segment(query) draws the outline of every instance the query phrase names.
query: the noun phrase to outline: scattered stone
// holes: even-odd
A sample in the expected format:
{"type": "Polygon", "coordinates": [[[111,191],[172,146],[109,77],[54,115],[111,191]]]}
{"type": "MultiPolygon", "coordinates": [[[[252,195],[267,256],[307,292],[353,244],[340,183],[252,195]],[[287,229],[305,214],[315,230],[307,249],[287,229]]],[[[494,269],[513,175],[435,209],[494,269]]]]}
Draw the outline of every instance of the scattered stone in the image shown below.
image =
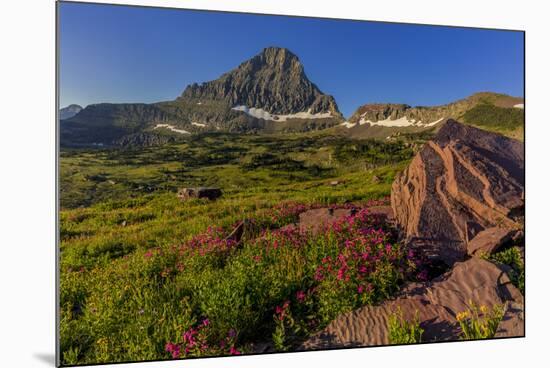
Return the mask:
{"type": "Polygon", "coordinates": [[[371,180],[371,181],[373,184],[377,184],[381,182],[381,180],[378,176],[374,175],[371,180]]]}
{"type": "Polygon", "coordinates": [[[124,227],[127,225],[127,221],[125,219],[123,222],[122,220],[121,226],[124,227]]]}
{"type": "Polygon", "coordinates": [[[194,198],[207,198],[211,200],[214,200],[220,197],[222,193],[221,189],[217,188],[201,187],[195,188],[184,188],[180,189],[178,193],[178,197],[182,200],[186,200],[194,198]]]}
{"type": "Polygon", "coordinates": [[[441,128],[435,138],[422,148],[405,171],[397,176],[392,186],[391,203],[397,222],[403,233],[405,241],[425,246],[433,251],[433,255],[443,260],[450,265],[459,260],[463,260],[467,253],[467,243],[483,230],[497,226],[502,228],[515,229],[521,228],[521,223],[516,221],[514,213],[524,207],[524,146],[522,142],[462,124],[450,119],[441,128]]]}
{"type": "Polygon", "coordinates": [[[329,182],[329,185],[332,186],[336,186],[344,183],[344,182],[339,180],[336,180],[329,182]]]}

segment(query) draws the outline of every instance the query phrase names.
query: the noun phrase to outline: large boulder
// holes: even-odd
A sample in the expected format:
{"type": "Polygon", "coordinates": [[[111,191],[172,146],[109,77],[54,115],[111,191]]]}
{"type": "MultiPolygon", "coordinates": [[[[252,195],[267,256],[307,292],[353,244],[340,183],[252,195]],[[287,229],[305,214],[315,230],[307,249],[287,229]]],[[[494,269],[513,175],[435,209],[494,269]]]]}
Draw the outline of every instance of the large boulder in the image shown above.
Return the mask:
{"type": "Polygon", "coordinates": [[[521,228],[521,219],[524,203],[524,146],[522,142],[459,123],[449,119],[441,128],[434,139],[428,142],[418,153],[404,172],[397,176],[392,186],[391,203],[396,221],[401,229],[406,241],[429,250],[429,254],[450,264],[462,259],[467,253],[467,243],[482,231],[494,227],[509,229],[521,228]]]}

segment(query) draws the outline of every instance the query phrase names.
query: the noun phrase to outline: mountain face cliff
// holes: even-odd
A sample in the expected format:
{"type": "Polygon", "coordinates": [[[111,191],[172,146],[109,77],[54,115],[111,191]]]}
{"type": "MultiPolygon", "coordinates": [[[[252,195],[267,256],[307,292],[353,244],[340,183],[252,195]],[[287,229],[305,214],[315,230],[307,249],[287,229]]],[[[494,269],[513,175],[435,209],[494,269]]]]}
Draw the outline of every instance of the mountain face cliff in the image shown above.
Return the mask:
{"type": "Polygon", "coordinates": [[[75,115],[66,119],[61,126],[61,143],[67,145],[101,144],[106,145],[137,141],[132,137],[140,137],[139,141],[150,141],[145,135],[150,134],[184,135],[208,131],[251,132],[270,132],[303,131],[322,129],[337,125],[343,122],[343,118],[333,97],[322,93],[319,88],[308,79],[298,57],[285,48],[270,47],[215,80],[199,84],[195,83],[188,86],[176,100],[151,104],[100,104],[90,105],[75,115]],[[125,139],[126,135],[131,135],[131,139],[125,139]]]}
{"type": "Polygon", "coordinates": [[[259,54],[240,65],[235,69],[223,75],[219,79],[199,85],[195,83],[187,87],[180,98],[187,99],[224,101],[231,106],[245,106],[249,108],[259,108],[271,114],[285,115],[308,111],[312,114],[331,112],[334,116],[340,116],[336,103],[333,97],[322,93],[316,85],[309,81],[305,74],[304,69],[297,56],[288,50],[283,48],[270,47],[265,49],[259,54]]]}

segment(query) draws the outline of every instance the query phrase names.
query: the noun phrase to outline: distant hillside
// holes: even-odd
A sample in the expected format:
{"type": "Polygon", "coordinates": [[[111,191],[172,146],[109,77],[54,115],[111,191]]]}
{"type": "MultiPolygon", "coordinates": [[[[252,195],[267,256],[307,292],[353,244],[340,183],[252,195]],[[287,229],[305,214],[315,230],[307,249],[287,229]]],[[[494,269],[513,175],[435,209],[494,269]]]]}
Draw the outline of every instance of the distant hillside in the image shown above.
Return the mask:
{"type": "Polygon", "coordinates": [[[79,105],[75,104],[71,104],[59,110],[59,117],[61,120],[68,119],[74,116],[80,112],[83,108],[79,105]]]}
{"type": "Polygon", "coordinates": [[[358,137],[370,137],[387,138],[398,133],[408,133],[436,129],[438,125],[447,119],[452,118],[470,124],[518,138],[522,136],[524,120],[523,104],[524,99],[491,92],[481,92],[460,100],[445,105],[429,107],[423,106],[412,107],[405,104],[377,103],[373,104],[366,104],[358,108],[348,121],[341,124],[340,130],[347,130],[346,134],[358,137]]]}

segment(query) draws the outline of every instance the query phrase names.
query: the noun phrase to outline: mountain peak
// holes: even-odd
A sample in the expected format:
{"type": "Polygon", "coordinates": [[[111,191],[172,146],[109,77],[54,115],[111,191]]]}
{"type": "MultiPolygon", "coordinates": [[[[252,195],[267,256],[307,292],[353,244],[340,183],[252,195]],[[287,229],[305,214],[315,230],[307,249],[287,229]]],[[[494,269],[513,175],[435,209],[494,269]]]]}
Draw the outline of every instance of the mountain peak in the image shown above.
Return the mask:
{"type": "Polygon", "coordinates": [[[84,109],[79,105],[75,104],[72,104],[60,109],[59,114],[61,120],[67,119],[72,117],[79,113],[79,112],[84,109]]]}
{"type": "Polygon", "coordinates": [[[293,66],[297,66],[302,67],[302,66],[298,57],[288,49],[279,47],[267,47],[262,50],[262,52],[255,56],[254,59],[258,59],[268,65],[273,66],[289,67],[293,66]]]}
{"type": "Polygon", "coordinates": [[[210,100],[223,101],[231,107],[241,106],[263,110],[271,114],[293,114],[303,112],[309,112],[313,114],[330,112],[335,116],[341,116],[333,97],[322,93],[317,86],[308,79],[301,63],[297,56],[287,49],[279,47],[267,47],[250,59],[242,63],[234,69],[224,74],[216,80],[200,84],[193,84],[187,87],[179,99],[210,100]]]}

